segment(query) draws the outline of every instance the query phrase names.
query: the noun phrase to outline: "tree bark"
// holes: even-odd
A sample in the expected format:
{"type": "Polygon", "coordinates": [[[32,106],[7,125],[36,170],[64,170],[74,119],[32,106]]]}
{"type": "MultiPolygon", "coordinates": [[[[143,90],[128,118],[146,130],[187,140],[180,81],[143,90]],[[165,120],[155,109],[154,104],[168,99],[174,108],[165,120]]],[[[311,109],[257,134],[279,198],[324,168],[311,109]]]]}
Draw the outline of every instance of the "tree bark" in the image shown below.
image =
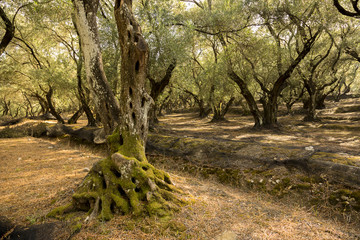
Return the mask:
{"type": "Polygon", "coordinates": [[[360,10],[358,6],[358,0],[351,0],[351,1],[353,8],[354,12],[346,10],[340,3],[339,0],[333,0],[333,3],[334,5],[340,13],[346,16],[357,18],[359,18],[360,16],[360,10]]]}
{"type": "Polygon", "coordinates": [[[199,108],[199,118],[206,118],[210,113],[212,109],[209,107],[205,106],[204,100],[199,98],[199,96],[198,96],[192,92],[188,90],[185,90],[185,92],[191,95],[194,99],[199,108]]]}
{"type": "Polygon", "coordinates": [[[307,110],[306,117],[305,115],[304,121],[315,121],[316,119],[316,104],[317,94],[316,90],[312,88],[307,86],[309,97],[308,101],[307,110]]]}
{"type": "Polygon", "coordinates": [[[61,116],[56,110],[54,105],[52,101],[53,89],[50,85],[49,87],[49,91],[47,92],[46,93],[46,98],[49,108],[51,114],[56,118],[58,122],[64,124],[65,122],[61,116]]]}
{"type": "Polygon", "coordinates": [[[80,109],[76,111],[73,115],[67,122],[69,124],[76,124],[79,118],[80,118],[84,111],[82,107],[80,107],[80,109]]]}
{"type": "Polygon", "coordinates": [[[91,89],[96,105],[98,113],[99,112],[104,129],[107,134],[110,134],[120,122],[120,107],[109,85],[103,68],[102,57],[99,44],[96,16],[99,4],[99,0],[73,0],[75,8],[75,18],[76,28],[78,29],[81,41],[81,47],[83,52],[85,69],[87,80],[91,89]]]}
{"type": "Polygon", "coordinates": [[[277,122],[277,102],[280,95],[285,86],[284,85],[286,81],[291,75],[295,69],[310,51],[315,41],[321,32],[323,30],[319,29],[314,35],[305,42],[302,51],[298,55],[291,63],[284,73],[280,75],[274,84],[273,88],[268,92],[267,102],[263,103],[264,109],[264,113],[263,126],[268,127],[273,127],[277,122]]]}
{"type": "MultiPolygon", "coordinates": [[[[120,212],[124,214],[131,212],[137,215],[143,212],[163,218],[168,218],[183,202],[172,192],[182,192],[172,185],[169,175],[148,163],[145,153],[145,145],[148,129],[148,113],[152,100],[145,90],[145,85],[148,55],[148,46],[141,34],[141,30],[132,13],[132,0],[115,0],[115,13],[119,34],[119,40],[121,48],[121,76],[120,105],[109,88],[103,70],[101,56],[97,38],[96,15],[98,0],[73,0],[76,11],[76,22],[81,38],[87,77],[95,95],[105,109],[100,111],[102,124],[108,129],[114,131],[107,138],[110,153],[109,157],[96,163],[92,168],[73,196],[73,203],[66,207],[66,211],[77,209],[87,211],[91,210],[90,218],[98,217],[104,220],[110,220],[114,213],[120,212]]],[[[61,210],[55,209],[50,215],[56,215],[61,210]]],[[[60,212],[65,212],[63,207],[60,212]]]]}
{"type": "Polygon", "coordinates": [[[250,112],[253,117],[254,121],[254,128],[257,128],[263,125],[263,118],[259,109],[258,108],[257,104],[245,81],[236,74],[233,69],[231,63],[228,63],[228,74],[229,78],[235,82],[239,87],[241,91],[241,93],[245,99],[248,105],[250,112]]]}
{"type": "Polygon", "coordinates": [[[39,114],[37,115],[44,115],[49,113],[49,107],[47,103],[46,99],[41,96],[40,95],[39,93],[35,92],[34,94],[33,92],[30,96],[35,98],[37,99],[39,103],[41,108],[39,114]]]}
{"type": "Polygon", "coordinates": [[[80,49],[79,58],[76,64],[77,64],[77,83],[79,97],[82,107],[82,108],[86,115],[88,122],[88,124],[87,125],[92,127],[97,126],[96,120],[89,106],[89,100],[87,95],[89,95],[88,93],[86,96],[82,81],[83,58],[81,47],[81,42],[80,44],[80,49]]]}
{"type": "Polygon", "coordinates": [[[211,122],[213,122],[226,121],[225,116],[229,109],[235,99],[233,96],[225,105],[225,108],[223,103],[220,103],[218,106],[214,107],[213,108],[213,114],[214,114],[212,119],[211,122]]]}

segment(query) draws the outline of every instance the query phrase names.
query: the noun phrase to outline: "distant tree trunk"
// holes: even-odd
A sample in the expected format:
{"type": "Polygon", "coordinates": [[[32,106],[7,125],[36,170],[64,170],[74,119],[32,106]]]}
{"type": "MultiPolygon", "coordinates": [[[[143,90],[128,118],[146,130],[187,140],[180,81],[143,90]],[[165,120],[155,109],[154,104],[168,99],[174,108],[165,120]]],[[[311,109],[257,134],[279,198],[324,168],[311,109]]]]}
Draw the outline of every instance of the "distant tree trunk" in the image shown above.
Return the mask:
{"type": "Polygon", "coordinates": [[[6,100],[6,97],[4,97],[2,103],[3,101],[3,109],[2,116],[4,116],[11,115],[10,108],[11,102],[10,100],[6,100]]]}
{"type": "Polygon", "coordinates": [[[249,110],[254,120],[254,127],[257,128],[263,125],[263,118],[259,109],[258,108],[257,104],[245,81],[236,74],[233,69],[231,64],[229,62],[228,67],[228,74],[229,78],[235,82],[239,87],[241,91],[241,93],[245,99],[249,108],[249,110]]]}
{"type": "Polygon", "coordinates": [[[316,104],[317,94],[316,87],[310,83],[305,82],[305,86],[309,95],[309,97],[307,101],[307,111],[304,121],[315,121],[316,119],[316,104]]]}
{"type": "Polygon", "coordinates": [[[20,107],[16,108],[16,111],[13,117],[17,118],[16,117],[18,116],[19,112],[19,108],[20,107]]]}
{"type": "Polygon", "coordinates": [[[63,118],[61,116],[56,110],[54,105],[52,101],[53,91],[52,85],[51,87],[49,84],[49,89],[47,92],[41,85],[40,88],[45,94],[47,105],[49,109],[49,112],[56,118],[58,122],[64,124],[65,122],[63,118]]]}
{"type": "MultiPolygon", "coordinates": [[[[89,106],[89,101],[85,94],[85,92],[82,86],[81,67],[80,65],[80,72],[78,69],[78,78],[77,76],[78,82],[78,92],[80,101],[82,106],[82,110],[85,112],[87,119],[88,123],[87,126],[97,126],[97,122],[89,106]]],[[[79,65],[78,68],[79,70],[79,65]]],[[[80,60],[79,61],[80,63],[80,60]]]]}
{"type": "Polygon", "coordinates": [[[350,93],[351,89],[351,84],[354,82],[352,82],[348,84],[347,85],[345,81],[343,82],[342,82],[338,88],[338,91],[334,98],[335,102],[338,102],[343,98],[349,93],[350,93]],[[344,86],[344,89],[342,89],[342,86],[344,86]]]}
{"type": "Polygon", "coordinates": [[[26,106],[26,117],[28,117],[29,113],[31,117],[34,117],[34,112],[32,104],[29,98],[26,93],[23,92],[23,96],[24,96],[27,103],[26,106]]]}
{"type": "Polygon", "coordinates": [[[199,109],[199,118],[205,118],[210,114],[211,110],[211,108],[206,106],[204,100],[200,98],[195,94],[192,92],[188,90],[185,90],[185,92],[191,95],[194,99],[196,104],[198,105],[199,109]]]}
{"type": "Polygon", "coordinates": [[[320,93],[320,94],[316,96],[315,101],[315,108],[318,109],[324,109],[326,108],[325,103],[326,98],[328,95],[329,94],[320,93]]]}
{"type": "Polygon", "coordinates": [[[213,107],[213,117],[211,121],[212,122],[226,121],[225,116],[229,109],[231,105],[235,99],[233,96],[226,104],[221,103],[216,106],[213,107]]]}
{"type": "Polygon", "coordinates": [[[119,33],[119,40],[121,48],[121,79],[120,104],[116,100],[109,87],[103,70],[98,38],[96,16],[99,0],[73,0],[75,11],[77,27],[80,33],[87,77],[93,92],[98,101],[97,110],[101,116],[101,120],[108,134],[112,133],[107,139],[111,156],[95,164],[73,196],[73,203],[65,210],[78,209],[88,211],[92,208],[91,219],[99,214],[102,219],[109,220],[115,212],[139,214],[144,211],[151,215],[155,215],[159,217],[168,217],[177,208],[181,202],[172,192],[177,190],[171,183],[169,175],[148,163],[145,154],[145,145],[148,129],[148,113],[152,100],[145,90],[145,85],[148,55],[148,47],[143,37],[139,26],[132,13],[132,0],[115,0],[115,15],[119,33]]]}
{"type": "Polygon", "coordinates": [[[287,99],[283,96],[281,96],[286,105],[287,110],[286,114],[292,114],[292,106],[302,98],[304,94],[305,87],[302,87],[302,88],[299,94],[295,91],[298,89],[290,89],[290,95],[288,99],[287,99]]]}
{"type": "MultiPolygon", "coordinates": [[[[304,41],[302,50],[298,52],[297,57],[292,60],[284,72],[282,69],[281,53],[280,44],[281,40],[279,34],[276,34],[270,23],[266,22],[265,24],[269,30],[274,39],[277,44],[277,60],[278,76],[271,89],[267,89],[263,83],[254,76],[255,80],[260,86],[264,95],[261,100],[263,107],[263,112],[262,117],[255,100],[251,92],[249,91],[247,83],[240,77],[234,71],[230,57],[228,55],[227,63],[228,76],[240,87],[241,91],[249,106],[250,111],[254,117],[255,125],[254,127],[260,127],[271,128],[277,124],[278,99],[281,93],[286,86],[286,82],[290,77],[294,70],[310,51],[317,38],[322,31],[321,27],[311,36],[304,41]]],[[[227,54],[230,54],[227,49],[227,42],[222,34],[218,34],[219,39],[227,54]]],[[[255,68],[251,61],[247,61],[252,65],[253,71],[255,68]]],[[[298,27],[304,29],[301,25],[297,23],[298,27]]],[[[288,17],[293,20],[291,15],[288,17]]],[[[298,22],[296,18],[295,22],[298,22]]]]}
{"type": "Polygon", "coordinates": [[[49,107],[45,98],[43,98],[40,94],[36,92],[37,93],[33,93],[32,92],[31,97],[33,97],[37,99],[41,109],[40,110],[39,115],[45,115],[49,113],[49,107]]]}
{"type": "Polygon", "coordinates": [[[73,115],[67,122],[69,124],[76,124],[79,118],[80,118],[84,111],[82,107],[80,107],[80,109],[76,111],[73,115]]]}
{"type": "Polygon", "coordinates": [[[163,77],[160,81],[156,81],[155,79],[150,76],[147,76],[150,82],[151,86],[151,91],[150,95],[152,98],[154,102],[154,104],[151,108],[149,113],[149,117],[150,125],[154,125],[154,124],[158,123],[157,114],[157,108],[158,108],[157,104],[157,100],[160,95],[168,85],[172,76],[173,70],[175,69],[177,62],[175,58],[169,65],[164,76],[163,77]]]}
{"type": "Polygon", "coordinates": [[[321,30],[318,30],[311,38],[306,41],[301,52],[298,54],[297,58],[293,60],[289,67],[287,68],[285,72],[280,75],[274,84],[273,88],[267,93],[267,99],[266,103],[263,103],[264,111],[263,126],[270,128],[274,126],[277,122],[277,111],[278,105],[277,101],[282,91],[285,87],[286,80],[290,78],[291,75],[300,62],[301,62],[310,51],[318,35],[320,34],[321,30]]]}
{"type": "Polygon", "coordinates": [[[162,111],[165,105],[167,104],[172,92],[171,88],[168,94],[168,96],[166,96],[166,97],[160,105],[158,109],[158,113],[157,111],[158,116],[163,116],[163,115],[162,111]]]}

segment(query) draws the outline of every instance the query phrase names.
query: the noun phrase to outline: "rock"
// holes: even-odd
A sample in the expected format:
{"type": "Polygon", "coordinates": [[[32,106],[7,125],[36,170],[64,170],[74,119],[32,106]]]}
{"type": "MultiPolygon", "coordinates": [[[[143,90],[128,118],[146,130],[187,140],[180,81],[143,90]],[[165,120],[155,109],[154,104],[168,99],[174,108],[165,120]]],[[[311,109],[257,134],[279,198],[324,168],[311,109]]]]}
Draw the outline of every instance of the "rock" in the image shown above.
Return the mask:
{"type": "Polygon", "coordinates": [[[95,144],[102,144],[106,143],[106,134],[104,129],[102,128],[100,129],[99,129],[95,131],[94,132],[94,140],[93,140],[95,144]]]}
{"type": "Polygon", "coordinates": [[[305,147],[305,150],[310,151],[314,151],[314,147],[312,146],[308,146],[310,147],[305,147]]]}
{"type": "Polygon", "coordinates": [[[237,234],[235,232],[228,230],[226,230],[226,231],[222,233],[213,239],[218,240],[237,240],[238,238],[237,239],[237,234]]]}

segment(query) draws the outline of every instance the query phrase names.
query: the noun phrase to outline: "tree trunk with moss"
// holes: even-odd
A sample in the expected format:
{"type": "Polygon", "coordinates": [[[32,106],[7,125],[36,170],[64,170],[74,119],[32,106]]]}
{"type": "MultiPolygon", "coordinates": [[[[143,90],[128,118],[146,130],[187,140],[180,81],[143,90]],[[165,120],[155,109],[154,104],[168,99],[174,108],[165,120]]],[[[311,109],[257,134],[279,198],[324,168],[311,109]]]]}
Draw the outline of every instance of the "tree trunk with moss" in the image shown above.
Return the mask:
{"type": "MultiPolygon", "coordinates": [[[[50,215],[72,210],[80,210],[89,211],[91,218],[98,216],[102,219],[107,220],[111,219],[114,213],[120,213],[124,214],[131,213],[138,215],[144,213],[161,217],[167,217],[172,215],[173,211],[179,208],[182,202],[174,193],[181,193],[172,185],[169,175],[163,171],[157,169],[147,161],[145,153],[145,145],[148,129],[148,111],[153,101],[146,92],[144,86],[145,82],[148,56],[148,46],[141,34],[140,27],[133,16],[131,0],[115,0],[115,15],[117,23],[122,56],[121,69],[121,90],[120,103],[107,101],[109,108],[99,111],[103,115],[108,113],[100,119],[110,120],[116,120],[107,126],[114,126],[112,133],[107,139],[110,152],[110,156],[94,165],[73,196],[73,203],[63,208],[55,209],[50,215]],[[110,116],[117,111],[106,111],[115,106],[119,110],[117,116],[110,116]]],[[[95,82],[91,85],[96,97],[109,96],[113,93],[100,92],[96,81],[100,78],[95,74],[103,70],[100,52],[96,52],[99,48],[98,44],[96,22],[96,12],[99,0],[74,0],[76,19],[82,41],[82,48],[84,52],[85,66],[87,73],[95,82]],[[86,58],[93,56],[90,60],[86,58]],[[92,47],[88,47],[89,43],[92,47]]],[[[100,88],[101,91],[111,91],[110,88],[100,88]]],[[[105,76],[102,72],[100,75],[105,76]]]]}

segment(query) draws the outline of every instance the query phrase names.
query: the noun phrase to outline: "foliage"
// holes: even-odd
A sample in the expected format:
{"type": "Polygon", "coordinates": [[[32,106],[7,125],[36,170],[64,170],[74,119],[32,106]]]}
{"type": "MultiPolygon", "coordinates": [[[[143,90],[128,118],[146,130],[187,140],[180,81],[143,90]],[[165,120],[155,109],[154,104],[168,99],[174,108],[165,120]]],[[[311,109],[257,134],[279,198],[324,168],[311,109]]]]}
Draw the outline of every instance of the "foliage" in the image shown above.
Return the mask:
{"type": "MultiPolygon", "coordinates": [[[[229,1],[211,0],[192,1],[158,0],[154,1],[144,0],[134,3],[134,12],[140,20],[144,36],[150,47],[148,75],[157,81],[161,80],[170,64],[176,59],[177,63],[170,84],[160,96],[157,101],[166,105],[168,110],[195,106],[196,102],[189,92],[202,101],[205,107],[218,106],[227,102],[234,96],[239,103],[243,92],[228,76],[228,65],[230,60],[235,73],[242,78],[255,100],[266,100],[277,79],[291,64],[303,47],[306,40],[320,29],[321,33],[311,47],[311,51],[302,61],[283,86],[278,104],[284,103],[290,105],[302,98],[308,97],[308,93],[302,91],[304,85],[302,78],[309,75],[313,63],[323,56],[330,45],[330,41],[334,41],[330,54],[319,66],[314,81],[318,87],[320,95],[332,93],[339,96],[343,93],[353,93],[359,91],[358,62],[357,58],[359,50],[358,27],[358,19],[340,15],[332,1],[278,0],[256,1],[229,1]],[[337,54],[341,54],[339,60],[334,64],[337,54]],[[225,39],[226,51],[221,40],[225,39]]],[[[34,94],[42,94],[41,87],[46,89],[49,84],[54,88],[53,100],[58,111],[63,113],[76,111],[79,105],[76,74],[77,63],[80,57],[78,44],[79,40],[72,22],[72,2],[67,0],[46,2],[40,1],[31,2],[6,0],[0,3],[8,16],[13,17],[18,9],[15,21],[15,36],[0,59],[0,113],[16,116],[35,115],[40,113],[41,107],[34,94]]],[[[98,13],[98,25],[105,72],[115,94],[119,97],[120,79],[119,69],[120,53],[113,10],[113,0],[102,0],[98,13]]],[[[0,37],[5,33],[4,23],[0,22],[0,37]]],[[[350,11],[352,6],[343,1],[343,7],[350,11]]]]}

